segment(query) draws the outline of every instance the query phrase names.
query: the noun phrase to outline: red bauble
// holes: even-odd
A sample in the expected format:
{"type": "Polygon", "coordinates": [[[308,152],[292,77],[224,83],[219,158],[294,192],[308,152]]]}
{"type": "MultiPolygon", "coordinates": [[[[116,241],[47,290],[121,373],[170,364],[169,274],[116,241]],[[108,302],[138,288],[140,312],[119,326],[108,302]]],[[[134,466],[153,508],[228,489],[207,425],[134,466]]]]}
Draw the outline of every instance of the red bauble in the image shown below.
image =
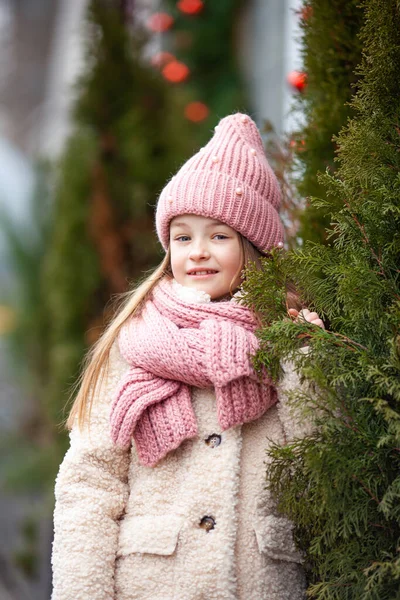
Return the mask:
{"type": "Polygon", "coordinates": [[[207,118],[209,114],[209,110],[207,106],[203,103],[199,101],[195,101],[186,105],[184,113],[187,119],[193,122],[200,122],[207,118]]]}
{"type": "Polygon", "coordinates": [[[151,15],[147,21],[147,26],[151,31],[156,32],[164,32],[171,28],[174,22],[173,17],[168,14],[164,12],[156,12],[151,15]]]}
{"type": "Polygon", "coordinates": [[[306,73],[301,72],[297,71],[291,71],[287,76],[287,80],[289,84],[299,92],[303,92],[306,86],[307,82],[307,77],[306,73]]]}
{"type": "Polygon", "coordinates": [[[163,67],[162,72],[164,78],[173,83],[180,83],[186,80],[190,73],[189,69],[185,64],[180,62],[176,60],[173,60],[163,67]]]}
{"type": "Polygon", "coordinates": [[[194,15],[198,14],[203,10],[204,6],[204,2],[201,0],[178,0],[177,5],[178,9],[182,12],[189,15],[194,15]]]}
{"type": "Polygon", "coordinates": [[[161,68],[163,67],[170,62],[174,61],[176,59],[174,55],[170,53],[165,51],[163,51],[156,53],[151,59],[151,65],[157,68],[161,68]]]}

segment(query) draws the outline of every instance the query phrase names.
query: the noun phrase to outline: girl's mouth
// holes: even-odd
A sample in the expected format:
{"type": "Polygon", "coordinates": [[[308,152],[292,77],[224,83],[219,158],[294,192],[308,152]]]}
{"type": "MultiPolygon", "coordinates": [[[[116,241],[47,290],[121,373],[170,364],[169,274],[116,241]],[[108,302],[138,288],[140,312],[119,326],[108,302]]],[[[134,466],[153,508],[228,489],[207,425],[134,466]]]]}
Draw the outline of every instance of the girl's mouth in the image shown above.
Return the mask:
{"type": "Polygon", "coordinates": [[[190,272],[188,274],[191,278],[202,279],[209,277],[218,273],[218,271],[212,270],[194,270],[190,272]]]}

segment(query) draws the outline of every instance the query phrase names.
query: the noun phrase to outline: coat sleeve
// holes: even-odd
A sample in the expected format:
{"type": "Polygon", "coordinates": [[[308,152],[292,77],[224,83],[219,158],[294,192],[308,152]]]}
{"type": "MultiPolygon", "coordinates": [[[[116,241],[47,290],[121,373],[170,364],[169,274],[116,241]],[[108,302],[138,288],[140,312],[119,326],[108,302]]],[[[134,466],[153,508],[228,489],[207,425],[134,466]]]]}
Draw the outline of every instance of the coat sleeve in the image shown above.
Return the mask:
{"type": "Polygon", "coordinates": [[[93,403],[89,426],[80,431],[75,425],[70,434],[70,446],[59,469],[55,486],[54,535],[52,550],[53,588],[51,600],[112,600],[114,596],[114,572],[119,530],[119,519],[124,511],[128,495],[128,485],[129,451],[113,446],[110,435],[109,414],[116,385],[121,375],[128,366],[121,356],[115,343],[110,352],[108,373],[98,387],[93,403]]]}
{"type": "MultiPolygon", "coordinates": [[[[278,395],[278,412],[280,420],[282,424],[287,442],[304,437],[312,433],[313,427],[310,421],[301,411],[290,402],[290,398],[293,392],[302,391],[305,393],[310,393],[306,383],[301,383],[300,378],[293,361],[283,361],[281,365],[284,373],[282,378],[277,387],[278,395]]],[[[310,347],[306,346],[298,350],[303,353],[308,353],[310,347]]]]}

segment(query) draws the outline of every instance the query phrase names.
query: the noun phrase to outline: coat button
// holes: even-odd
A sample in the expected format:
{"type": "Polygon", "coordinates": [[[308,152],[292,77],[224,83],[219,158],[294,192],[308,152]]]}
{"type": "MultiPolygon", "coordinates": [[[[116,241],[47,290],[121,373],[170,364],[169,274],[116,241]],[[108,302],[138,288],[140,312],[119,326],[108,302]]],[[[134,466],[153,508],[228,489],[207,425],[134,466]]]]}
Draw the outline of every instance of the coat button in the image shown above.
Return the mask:
{"type": "Polygon", "coordinates": [[[211,516],[204,516],[201,520],[199,526],[204,529],[208,532],[213,529],[215,528],[216,523],[215,519],[211,516]]]}
{"type": "Polygon", "coordinates": [[[206,444],[212,448],[214,448],[220,445],[221,443],[221,438],[222,440],[221,435],[213,433],[215,434],[211,434],[205,441],[206,444]]]}

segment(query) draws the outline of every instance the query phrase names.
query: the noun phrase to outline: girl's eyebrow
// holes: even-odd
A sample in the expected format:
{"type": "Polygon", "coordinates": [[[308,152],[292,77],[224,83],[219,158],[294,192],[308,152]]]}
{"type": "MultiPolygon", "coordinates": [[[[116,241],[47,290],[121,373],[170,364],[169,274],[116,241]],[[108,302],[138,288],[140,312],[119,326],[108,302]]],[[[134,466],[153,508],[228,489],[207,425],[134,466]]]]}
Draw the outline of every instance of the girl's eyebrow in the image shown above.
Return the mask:
{"type": "Polygon", "coordinates": [[[188,227],[190,226],[186,223],[182,222],[173,222],[175,223],[171,223],[171,227],[188,227]]]}
{"type": "MultiPolygon", "coordinates": [[[[206,225],[206,229],[207,228],[215,226],[223,226],[227,227],[229,226],[219,221],[216,220],[206,225]]],[[[182,222],[173,222],[171,225],[171,227],[186,227],[190,228],[190,226],[188,223],[182,222]]]]}

